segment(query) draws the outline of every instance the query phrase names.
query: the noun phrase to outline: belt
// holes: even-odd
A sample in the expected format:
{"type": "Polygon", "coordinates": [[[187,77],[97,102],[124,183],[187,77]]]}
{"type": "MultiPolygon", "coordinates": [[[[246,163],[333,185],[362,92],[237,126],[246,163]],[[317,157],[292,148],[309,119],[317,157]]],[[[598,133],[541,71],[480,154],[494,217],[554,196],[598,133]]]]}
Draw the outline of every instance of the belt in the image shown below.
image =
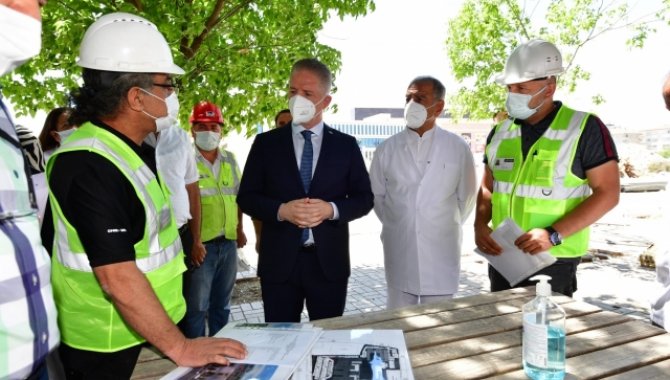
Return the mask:
{"type": "Polygon", "coordinates": [[[189,227],[188,222],[186,223],[180,227],[178,229],[179,234],[181,234],[185,233],[188,229],[189,227]]]}
{"type": "Polygon", "coordinates": [[[316,250],[316,245],[312,243],[313,244],[306,244],[301,246],[300,249],[303,252],[315,252],[316,250]]]}
{"type": "Polygon", "coordinates": [[[226,241],[225,235],[221,235],[221,236],[215,238],[207,241],[205,242],[202,243],[204,244],[217,243],[221,243],[226,241]]]}

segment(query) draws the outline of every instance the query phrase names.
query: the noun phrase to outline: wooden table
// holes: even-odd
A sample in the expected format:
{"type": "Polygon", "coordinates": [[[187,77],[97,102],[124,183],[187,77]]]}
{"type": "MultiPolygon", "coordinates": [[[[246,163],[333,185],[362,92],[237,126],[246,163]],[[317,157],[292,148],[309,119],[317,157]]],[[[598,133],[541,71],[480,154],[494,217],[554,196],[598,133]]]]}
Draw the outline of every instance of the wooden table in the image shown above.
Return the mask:
{"type": "MultiPolygon", "coordinates": [[[[527,379],[522,369],[521,334],[521,306],[534,297],[534,288],[477,295],[435,304],[417,306],[394,310],[352,315],[318,321],[314,324],[327,329],[354,329],[358,328],[399,329],[404,331],[414,373],[416,380],[433,379],[527,379]]],[[[670,379],[670,334],[647,323],[562,296],[553,297],[567,311],[567,379],[596,379],[608,377],[614,379],[670,379]]],[[[174,368],[154,354],[143,353],[133,378],[156,378],[174,368]]]]}

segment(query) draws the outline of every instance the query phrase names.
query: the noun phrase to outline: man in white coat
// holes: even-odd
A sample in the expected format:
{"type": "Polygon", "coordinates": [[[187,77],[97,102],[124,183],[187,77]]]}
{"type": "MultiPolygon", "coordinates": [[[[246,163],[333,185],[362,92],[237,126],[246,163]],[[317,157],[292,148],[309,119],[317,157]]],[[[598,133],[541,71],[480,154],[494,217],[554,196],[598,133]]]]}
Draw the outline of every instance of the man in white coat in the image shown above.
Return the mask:
{"type": "Polygon", "coordinates": [[[445,87],[435,78],[423,76],[414,79],[407,88],[405,115],[407,129],[391,137],[378,146],[370,170],[370,175],[374,197],[374,209],[383,225],[382,240],[384,251],[388,299],[386,308],[390,309],[417,304],[423,304],[451,298],[458,288],[463,224],[474,207],[477,187],[473,156],[468,145],[461,137],[440,128],[435,123],[444,108],[445,87]]]}

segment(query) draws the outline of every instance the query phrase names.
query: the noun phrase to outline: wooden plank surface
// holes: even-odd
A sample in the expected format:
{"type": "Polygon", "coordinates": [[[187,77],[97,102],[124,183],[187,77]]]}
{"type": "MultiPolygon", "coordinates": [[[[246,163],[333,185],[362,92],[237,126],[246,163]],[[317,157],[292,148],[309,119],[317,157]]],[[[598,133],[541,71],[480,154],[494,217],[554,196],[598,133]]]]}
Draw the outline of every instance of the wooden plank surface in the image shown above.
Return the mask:
{"type": "MultiPolygon", "coordinates": [[[[353,329],[357,328],[400,329],[405,332],[405,337],[416,379],[472,379],[479,378],[526,379],[522,369],[521,330],[521,306],[534,297],[534,287],[494,293],[489,293],[447,301],[442,303],[412,307],[395,310],[353,315],[313,322],[317,326],[329,329],[353,329]]],[[[567,354],[568,379],[588,379],[609,376],[618,380],[670,379],[670,333],[622,315],[602,310],[595,306],[560,296],[554,298],[566,310],[567,354]]],[[[145,348],[142,352],[132,379],[157,379],[174,368],[174,363],[145,348]]]]}
{"type": "MultiPolygon", "coordinates": [[[[608,377],[605,379],[612,380],[628,380],[632,379],[637,380],[666,380],[670,378],[670,360],[665,360],[660,362],[659,362],[619,374],[614,376],[608,377]]],[[[669,351],[670,347],[668,347],[669,351]]]]}
{"type": "Polygon", "coordinates": [[[332,318],[315,321],[314,324],[325,329],[353,329],[370,325],[375,323],[407,318],[414,316],[427,315],[454,310],[465,309],[476,306],[490,304],[503,303],[507,300],[524,297],[533,296],[535,291],[527,288],[519,288],[503,292],[481,294],[473,296],[453,299],[442,303],[414,306],[388,311],[386,310],[368,313],[349,315],[341,317],[332,318]]]}
{"type": "MultiPolygon", "coordinates": [[[[578,378],[592,378],[618,372],[606,372],[606,368],[622,368],[622,363],[642,363],[664,359],[664,356],[648,358],[631,358],[623,362],[617,359],[615,363],[610,363],[605,366],[594,366],[589,353],[599,354],[603,357],[594,360],[599,363],[610,362],[604,358],[608,357],[610,350],[614,350],[621,346],[627,346],[631,344],[640,344],[648,339],[654,339],[648,337],[663,334],[661,330],[635,320],[625,318],[619,319],[624,322],[574,334],[567,336],[567,346],[568,366],[574,367],[570,372],[576,374],[578,378]],[[594,368],[598,368],[593,374],[586,370],[594,368]]],[[[476,379],[497,376],[510,372],[522,369],[522,354],[520,330],[517,330],[517,344],[512,347],[490,352],[484,346],[480,353],[454,360],[445,355],[445,361],[413,369],[417,379],[476,379]]],[[[469,340],[462,340],[457,342],[456,347],[472,347],[471,351],[476,352],[478,342],[469,340]]],[[[670,351],[667,347],[662,347],[670,357],[670,351]]],[[[661,335],[670,341],[670,334],[661,335]]],[[[436,350],[436,353],[447,353],[442,350],[436,350]]],[[[432,360],[440,360],[434,354],[432,360]]],[[[511,378],[518,377],[514,374],[511,378]]]]}
{"type": "Polygon", "coordinates": [[[140,354],[137,364],[131,377],[131,379],[137,380],[152,379],[158,379],[177,367],[173,362],[164,356],[153,347],[143,347],[140,354]]]}
{"type": "MultiPolygon", "coordinates": [[[[412,349],[410,353],[412,366],[416,368],[443,361],[452,360],[464,357],[472,356],[521,345],[521,331],[520,326],[509,331],[494,333],[488,333],[480,336],[476,334],[472,337],[467,338],[463,336],[456,340],[437,344],[426,347],[412,349]]],[[[602,312],[576,316],[566,320],[566,333],[572,334],[601,328],[631,321],[630,318],[618,314],[607,312],[602,312]]],[[[463,324],[460,328],[467,329],[471,332],[477,328],[463,324]]],[[[519,325],[517,320],[512,320],[510,325],[515,326],[519,325]]],[[[482,322],[473,322],[474,325],[482,322]]],[[[588,306],[583,310],[589,310],[588,306]]]]}

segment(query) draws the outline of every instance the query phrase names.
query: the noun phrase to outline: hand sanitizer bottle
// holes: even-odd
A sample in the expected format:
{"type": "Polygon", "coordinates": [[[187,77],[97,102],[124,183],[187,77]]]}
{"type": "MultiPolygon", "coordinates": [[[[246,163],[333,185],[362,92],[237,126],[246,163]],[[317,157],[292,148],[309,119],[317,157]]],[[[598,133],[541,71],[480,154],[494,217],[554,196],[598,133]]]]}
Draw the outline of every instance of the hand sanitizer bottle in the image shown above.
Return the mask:
{"type": "Polygon", "coordinates": [[[551,300],[551,287],[548,281],[552,278],[545,275],[537,275],[531,278],[532,281],[539,281],[536,286],[536,297],[531,301],[523,306],[523,339],[522,343],[524,371],[528,377],[534,380],[559,380],[565,378],[565,350],[566,346],[565,335],[565,313],[563,309],[551,300]]]}

